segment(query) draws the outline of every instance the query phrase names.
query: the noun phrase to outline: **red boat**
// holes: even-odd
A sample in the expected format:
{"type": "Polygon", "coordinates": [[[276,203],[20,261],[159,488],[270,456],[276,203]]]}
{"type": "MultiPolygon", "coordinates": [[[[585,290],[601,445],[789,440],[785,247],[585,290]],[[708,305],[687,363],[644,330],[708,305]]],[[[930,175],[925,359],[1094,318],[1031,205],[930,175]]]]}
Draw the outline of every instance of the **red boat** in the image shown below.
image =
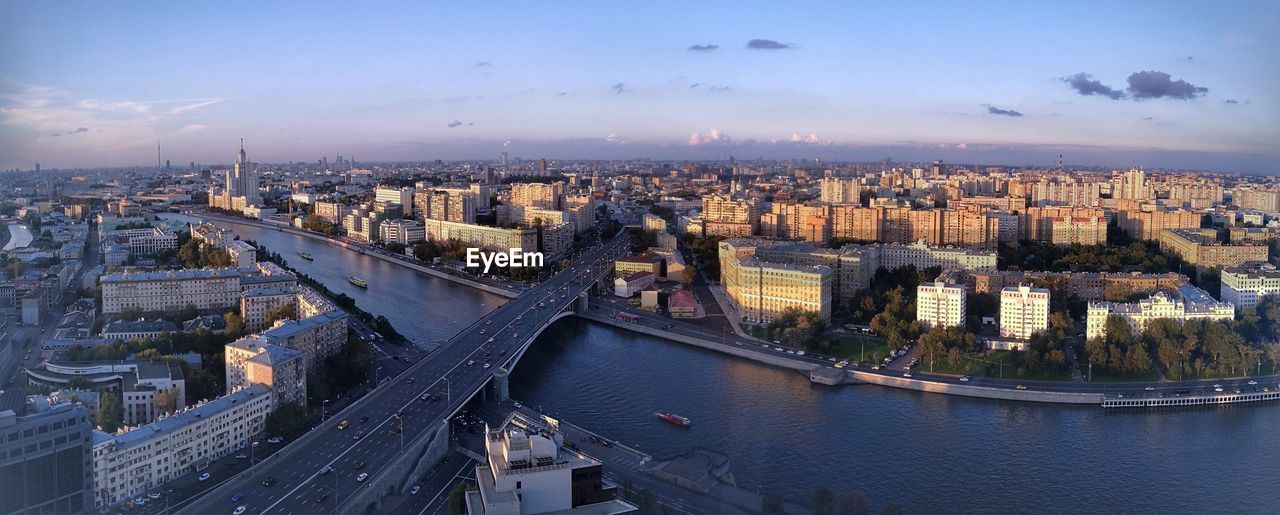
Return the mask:
{"type": "Polygon", "coordinates": [[[657,417],[666,422],[682,427],[691,427],[691,420],[685,417],[663,411],[656,413],[657,417]]]}

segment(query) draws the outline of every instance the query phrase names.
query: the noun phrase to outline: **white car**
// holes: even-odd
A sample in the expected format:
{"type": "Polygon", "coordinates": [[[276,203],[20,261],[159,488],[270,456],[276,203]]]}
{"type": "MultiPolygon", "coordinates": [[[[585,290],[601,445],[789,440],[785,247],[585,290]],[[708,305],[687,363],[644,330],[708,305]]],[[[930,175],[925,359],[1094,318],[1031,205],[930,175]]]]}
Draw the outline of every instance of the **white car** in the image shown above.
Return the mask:
{"type": "Polygon", "coordinates": [[[240,505],[242,506],[238,506],[233,512],[233,515],[240,515],[246,512],[246,508],[244,505],[240,505]]]}
{"type": "Polygon", "coordinates": [[[362,471],[356,478],[357,482],[364,482],[368,477],[368,473],[363,473],[362,471]]]}
{"type": "Polygon", "coordinates": [[[486,362],[485,364],[484,362],[483,368],[486,369],[490,368],[491,364],[486,362]]]}
{"type": "Polygon", "coordinates": [[[148,493],[148,497],[153,500],[159,499],[161,496],[161,494],[152,492],[154,493],[148,493]]]}
{"type": "Polygon", "coordinates": [[[1249,380],[1247,384],[1251,386],[1255,386],[1259,383],[1255,380],[1249,380]]]}
{"type": "Polygon", "coordinates": [[[469,360],[467,363],[468,366],[474,365],[475,361],[473,360],[469,360]]]}
{"type": "Polygon", "coordinates": [[[415,485],[414,487],[410,489],[410,495],[415,495],[420,491],[420,487],[419,485],[415,485]]]}
{"type": "Polygon", "coordinates": [[[201,474],[198,478],[199,481],[202,482],[209,480],[211,476],[208,472],[201,474]]]}
{"type": "Polygon", "coordinates": [[[968,376],[962,376],[959,380],[962,382],[969,382],[971,378],[968,376]]]}
{"type": "Polygon", "coordinates": [[[132,502],[136,505],[145,505],[148,499],[141,497],[132,500],[132,502]]]}

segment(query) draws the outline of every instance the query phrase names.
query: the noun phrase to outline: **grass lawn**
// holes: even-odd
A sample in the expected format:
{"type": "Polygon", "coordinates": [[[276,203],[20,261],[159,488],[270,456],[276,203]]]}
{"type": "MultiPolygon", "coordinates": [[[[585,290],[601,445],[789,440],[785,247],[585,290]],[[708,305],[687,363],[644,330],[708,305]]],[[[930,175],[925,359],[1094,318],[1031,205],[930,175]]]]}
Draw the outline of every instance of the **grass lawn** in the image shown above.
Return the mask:
{"type": "Polygon", "coordinates": [[[886,340],[866,335],[847,335],[841,336],[834,340],[826,354],[832,357],[857,361],[864,361],[862,358],[865,347],[865,362],[877,361],[887,356],[890,350],[886,340]]]}

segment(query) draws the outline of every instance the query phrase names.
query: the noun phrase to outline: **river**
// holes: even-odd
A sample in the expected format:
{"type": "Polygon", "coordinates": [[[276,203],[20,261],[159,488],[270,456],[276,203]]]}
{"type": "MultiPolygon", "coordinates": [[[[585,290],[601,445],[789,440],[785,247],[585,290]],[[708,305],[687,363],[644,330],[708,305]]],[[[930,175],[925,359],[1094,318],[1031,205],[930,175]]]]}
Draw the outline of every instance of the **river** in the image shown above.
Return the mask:
{"type": "MultiPolygon", "coordinates": [[[[552,326],[536,342],[512,375],[511,396],[660,457],[700,447],[727,453],[739,486],[806,502],[813,488],[821,483],[836,491],[862,491],[876,510],[893,501],[909,511],[1008,512],[1064,513],[1071,512],[1266,513],[1280,503],[1279,441],[1280,405],[1267,404],[1170,411],[1105,411],[1099,408],[991,401],[866,386],[829,387],[812,385],[800,374],[571,318],[552,326]],[[652,413],[666,409],[692,418],[694,426],[686,430],[658,421],[652,413]]],[[[354,297],[367,311],[386,314],[399,330],[414,338],[444,339],[504,299],[313,240],[276,231],[236,225],[237,232],[283,254],[293,266],[354,297]],[[349,286],[344,278],[354,274],[370,281],[368,292],[349,286]],[[300,249],[317,258],[310,263],[295,256],[300,249]]]]}

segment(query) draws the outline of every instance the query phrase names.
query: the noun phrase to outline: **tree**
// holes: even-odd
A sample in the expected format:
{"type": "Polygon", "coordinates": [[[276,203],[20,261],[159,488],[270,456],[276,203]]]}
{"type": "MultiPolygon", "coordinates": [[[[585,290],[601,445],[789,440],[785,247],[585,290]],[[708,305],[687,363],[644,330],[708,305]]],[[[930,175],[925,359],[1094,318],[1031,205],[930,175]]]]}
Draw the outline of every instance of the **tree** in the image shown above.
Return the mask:
{"type": "Polygon", "coordinates": [[[834,511],[835,495],[825,486],[818,486],[813,491],[811,495],[811,502],[815,515],[832,515],[834,511]]]}
{"type": "Polygon", "coordinates": [[[841,493],[836,498],[834,506],[834,511],[835,515],[865,515],[870,513],[869,505],[865,496],[860,492],[841,493]]]}
{"type": "Polygon", "coordinates": [[[237,313],[228,311],[223,316],[225,323],[225,333],[234,337],[238,337],[244,334],[245,330],[244,320],[237,313]]]}
{"type": "Polygon", "coordinates": [[[282,305],[271,308],[264,312],[265,321],[267,326],[273,326],[278,320],[292,320],[296,318],[293,304],[282,304],[282,305]]]}
{"type": "Polygon", "coordinates": [[[279,436],[286,436],[295,434],[306,427],[306,414],[304,409],[299,405],[295,403],[284,403],[272,411],[267,417],[265,423],[265,427],[268,434],[279,436]]]}
{"type": "Polygon", "coordinates": [[[461,514],[466,513],[465,499],[468,486],[465,482],[460,482],[449,492],[448,499],[449,512],[452,514],[461,514]]]}
{"type": "Polygon", "coordinates": [[[153,404],[157,410],[165,414],[170,414],[176,409],[177,393],[176,389],[170,390],[163,390],[157,393],[153,399],[153,404]]]}
{"type": "Polygon", "coordinates": [[[766,515],[780,515],[786,513],[783,505],[783,501],[782,497],[776,494],[769,494],[764,496],[762,503],[762,513],[766,515]]]}
{"type": "Polygon", "coordinates": [[[113,392],[105,391],[100,395],[97,419],[99,429],[108,433],[113,433],[117,431],[123,423],[123,412],[121,403],[117,394],[113,392]]]}

